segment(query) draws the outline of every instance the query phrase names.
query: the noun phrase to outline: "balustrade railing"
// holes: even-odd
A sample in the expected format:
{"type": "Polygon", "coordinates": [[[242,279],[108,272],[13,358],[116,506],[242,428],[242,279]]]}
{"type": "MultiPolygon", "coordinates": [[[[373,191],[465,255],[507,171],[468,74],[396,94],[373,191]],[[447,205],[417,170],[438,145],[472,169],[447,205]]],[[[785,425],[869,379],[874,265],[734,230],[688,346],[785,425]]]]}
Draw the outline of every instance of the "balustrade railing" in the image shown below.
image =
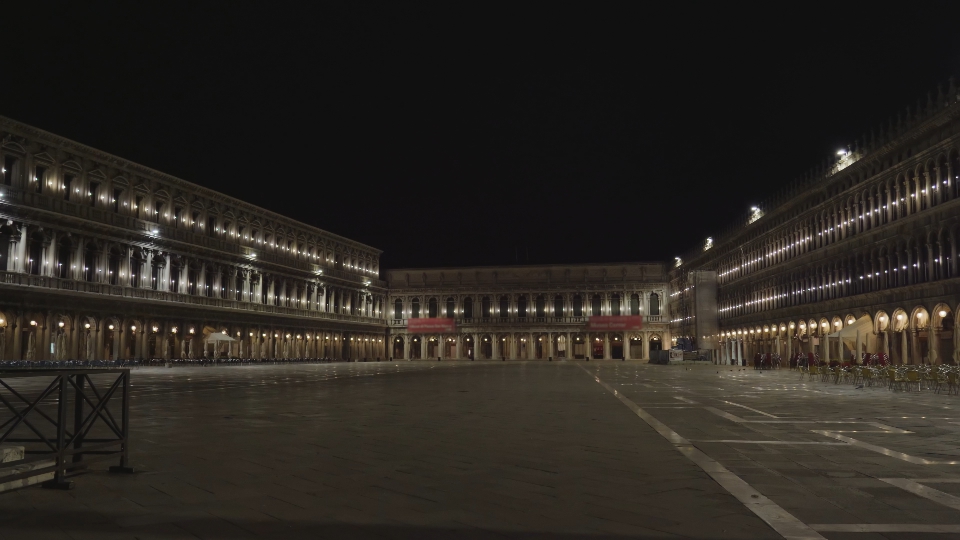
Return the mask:
{"type": "Polygon", "coordinates": [[[0,284],[71,291],[98,295],[180,303],[193,306],[210,307],[286,315],[310,318],[374,324],[383,324],[383,320],[378,318],[313,310],[286,306],[279,306],[220,298],[197,296],[173,292],[118,286],[106,284],[71,280],[10,272],[0,272],[0,284]]]}

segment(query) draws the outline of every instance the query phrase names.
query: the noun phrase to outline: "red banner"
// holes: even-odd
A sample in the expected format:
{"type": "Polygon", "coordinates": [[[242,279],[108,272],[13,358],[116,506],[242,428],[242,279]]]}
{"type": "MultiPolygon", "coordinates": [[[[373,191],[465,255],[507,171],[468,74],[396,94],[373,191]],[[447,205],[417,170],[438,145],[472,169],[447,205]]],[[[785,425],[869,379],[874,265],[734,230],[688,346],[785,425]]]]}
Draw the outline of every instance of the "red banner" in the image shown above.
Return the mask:
{"type": "Polygon", "coordinates": [[[452,333],[456,332],[456,327],[455,320],[451,318],[412,318],[408,320],[407,327],[409,331],[441,333],[452,333]]]}
{"type": "Polygon", "coordinates": [[[589,316],[587,329],[593,331],[623,331],[638,330],[642,329],[642,316],[589,316]]]}

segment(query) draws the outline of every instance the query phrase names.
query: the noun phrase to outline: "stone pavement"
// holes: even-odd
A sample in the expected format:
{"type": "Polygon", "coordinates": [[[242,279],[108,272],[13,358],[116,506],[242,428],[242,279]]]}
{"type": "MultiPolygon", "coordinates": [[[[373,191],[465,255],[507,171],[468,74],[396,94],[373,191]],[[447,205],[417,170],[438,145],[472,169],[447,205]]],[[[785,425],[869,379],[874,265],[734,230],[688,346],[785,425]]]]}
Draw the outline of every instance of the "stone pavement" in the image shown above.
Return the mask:
{"type": "Polygon", "coordinates": [[[960,429],[957,396],[891,392],[799,380],[795,372],[732,371],[730,367],[653,366],[627,362],[552,363],[408,362],[224,368],[140,369],[132,374],[132,463],[140,472],[132,476],[109,475],[105,463],[76,478],[76,489],[64,492],[30,488],[0,495],[0,539],[227,538],[612,538],[960,538],[960,429]]]}

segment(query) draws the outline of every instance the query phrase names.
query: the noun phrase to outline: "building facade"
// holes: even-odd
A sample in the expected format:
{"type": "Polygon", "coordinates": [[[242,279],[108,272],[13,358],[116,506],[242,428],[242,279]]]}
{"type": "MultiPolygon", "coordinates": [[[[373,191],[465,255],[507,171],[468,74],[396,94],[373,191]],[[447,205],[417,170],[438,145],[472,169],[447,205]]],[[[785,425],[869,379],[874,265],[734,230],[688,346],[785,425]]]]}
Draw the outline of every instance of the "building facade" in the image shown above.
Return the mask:
{"type": "Polygon", "coordinates": [[[549,360],[554,359],[648,359],[651,348],[657,349],[670,340],[669,325],[661,314],[665,309],[667,294],[667,277],[662,263],[628,263],[622,264],[518,266],[387,270],[386,274],[389,285],[388,306],[390,357],[397,359],[549,360]],[[642,328],[629,331],[593,332],[586,327],[591,316],[642,316],[642,328]],[[421,332],[412,328],[411,319],[453,319],[455,327],[439,332],[421,332]]]}
{"type": "Polygon", "coordinates": [[[0,118],[0,161],[3,179],[0,188],[0,359],[75,359],[196,358],[216,353],[253,358],[293,358],[300,357],[369,358],[384,357],[386,283],[379,279],[379,250],[296,221],[202,187],[6,118],[0,118]],[[211,333],[221,333],[232,338],[207,347],[211,333]]]}
{"type": "Polygon", "coordinates": [[[955,313],[960,307],[960,93],[952,83],[785,187],[771,200],[751,208],[742,219],[671,262],[381,270],[379,250],[35,128],[0,116],[0,360],[188,358],[227,354],[244,358],[425,359],[648,359],[652,350],[674,346],[710,350],[718,363],[741,363],[759,353],[814,353],[837,360],[882,353],[897,363],[960,362],[960,332],[955,332],[955,313]],[[641,316],[643,325],[623,331],[591,331],[591,318],[641,316]],[[420,319],[444,319],[443,327],[427,328],[420,319]]]}
{"type": "Polygon", "coordinates": [[[824,358],[846,361],[863,354],[886,354],[894,363],[960,362],[960,336],[955,330],[955,315],[960,306],[960,270],[958,266],[957,237],[960,227],[960,95],[952,82],[947,90],[941,89],[797,181],[792,182],[775,200],[751,208],[741,221],[677,260],[671,269],[672,310],[671,325],[675,336],[717,340],[715,359],[726,364],[752,358],[758,352],[780,353],[813,352],[824,358]],[[693,272],[716,272],[718,308],[715,321],[698,321],[692,306],[693,272]],[[708,322],[718,325],[719,331],[705,331],[708,322]]]}

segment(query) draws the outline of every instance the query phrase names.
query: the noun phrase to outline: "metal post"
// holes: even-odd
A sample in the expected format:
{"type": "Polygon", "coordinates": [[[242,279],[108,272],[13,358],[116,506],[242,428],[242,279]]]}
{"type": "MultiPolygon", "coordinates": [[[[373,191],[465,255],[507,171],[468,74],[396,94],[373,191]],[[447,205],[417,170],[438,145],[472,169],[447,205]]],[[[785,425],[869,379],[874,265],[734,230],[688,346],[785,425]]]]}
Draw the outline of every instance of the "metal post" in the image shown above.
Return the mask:
{"type": "Polygon", "coordinates": [[[65,459],[65,428],[67,413],[67,390],[68,382],[67,377],[70,376],[62,372],[58,377],[59,381],[56,446],[55,464],[56,468],[53,479],[43,483],[42,486],[49,489],[73,489],[73,482],[65,479],[66,466],[65,459]]]}
{"type": "Polygon", "coordinates": [[[83,445],[83,437],[81,432],[83,420],[84,389],[87,375],[79,374],[75,376],[76,386],[74,398],[74,438],[72,462],[75,463],[82,461],[83,456],[80,450],[83,445]]]}
{"type": "Polygon", "coordinates": [[[129,437],[129,400],[130,374],[129,370],[125,370],[122,375],[123,379],[122,413],[121,428],[123,439],[121,444],[120,463],[118,466],[111,466],[108,470],[112,473],[134,473],[136,470],[128,465],[129,437]]]}

